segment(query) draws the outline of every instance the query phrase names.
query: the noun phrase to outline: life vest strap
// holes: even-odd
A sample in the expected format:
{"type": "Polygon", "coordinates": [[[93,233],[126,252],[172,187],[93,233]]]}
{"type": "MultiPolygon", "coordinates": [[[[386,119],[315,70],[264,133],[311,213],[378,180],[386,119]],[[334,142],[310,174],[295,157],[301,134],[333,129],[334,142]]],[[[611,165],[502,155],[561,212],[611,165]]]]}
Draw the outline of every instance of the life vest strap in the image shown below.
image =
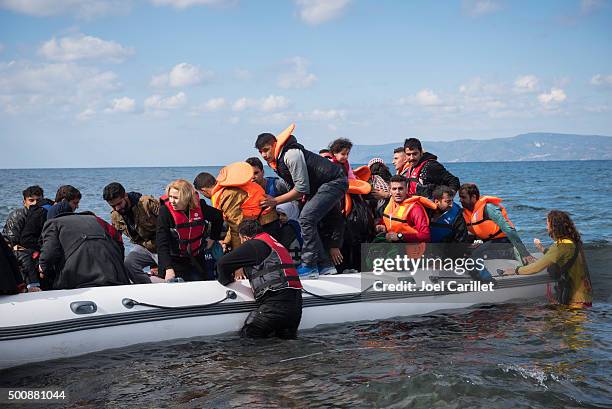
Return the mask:
{"type": "Polygon", "coordinates": [[[295,268],[295,264],[291,263],[278,263],[280,264],[273,265],[267,268],[257,271],[254,275],[254,277],[257,277],[263,274],[266,274],[272,272],[284,270],[284,269],[295,268]]]}
{"type": "Polygon", "coordinates": [[[204,226],[208,224],[208,221],[204,219],[200,220],[199,220],[191,222],[180,223],[176,225],[176,228],[184,228],[200,226],[204,226]]]}
{"type": "Polygon", "coordinates": [[[388,219],[392,221],[395,221],[403,223],[407,223],[408,221],[409,220],[405,219],[396,218],[386,214],[383,214],[383,217],[388,219]]]}

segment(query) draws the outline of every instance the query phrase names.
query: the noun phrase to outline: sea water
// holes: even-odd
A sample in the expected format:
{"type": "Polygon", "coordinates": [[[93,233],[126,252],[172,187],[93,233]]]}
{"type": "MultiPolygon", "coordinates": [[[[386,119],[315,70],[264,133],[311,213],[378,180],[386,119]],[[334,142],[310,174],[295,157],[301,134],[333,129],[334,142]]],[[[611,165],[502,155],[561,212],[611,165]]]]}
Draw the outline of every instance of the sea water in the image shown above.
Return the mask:
{"type": "MultiPolygon", "coordinates": [[[[323,326],[300,333],[299,340],[243,340],[233,335],[200,338],[141,345],[0,371],[0,387],[63,387],[70,396],[69,407],[199,407],[409,407],[418,408],[451,407],[513,408],[612,407],[612,324],[610,291],[612,287],[612,198],[612,161],[567,162],[458,163],[446,165],[461,181],[478,183],[482,194],[500,196],[525,243],[531,248],[534,236],[546,242],[545,215],[551,208],[569,211],[584,239],[594,290],[593,308],[579,311],[559,310],[538,302],[438,313],[423,316],[323,326]]],[[[80,210],[91,210],[108,220],[110,209],[102,199],[102,188],[111,181],[120,181],[127,189],[159,196],[168,182],[181,177],[191,181],[201,170],[216,174],[220,167],[75,169],[0,170],[0,223],[2,227],[10,209],[20,206],[22,189],[38,183],[52,199],[59,184],[72,184],[83,192],[80,210]]]]}

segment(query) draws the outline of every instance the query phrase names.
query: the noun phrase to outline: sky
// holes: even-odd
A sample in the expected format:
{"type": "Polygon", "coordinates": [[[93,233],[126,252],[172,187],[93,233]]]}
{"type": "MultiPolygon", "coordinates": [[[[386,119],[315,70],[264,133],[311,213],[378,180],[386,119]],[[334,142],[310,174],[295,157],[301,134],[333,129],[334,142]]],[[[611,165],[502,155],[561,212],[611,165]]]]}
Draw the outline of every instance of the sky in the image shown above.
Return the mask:
{"type": "Polygon", "coordinates": [[[278,133],[291,123],[297,123],[295,134],[306,147],[316,151],[338,137],[348,137],[356,144],[384,144],[415,136],[424,141],[507,137],[529,132],[612,135],[612,0],[457,0],[451,1],[327,0],[0,0],[0,168],[222,165],[258,154],[253,147],[257,134],[264,132],[278,133]]]}

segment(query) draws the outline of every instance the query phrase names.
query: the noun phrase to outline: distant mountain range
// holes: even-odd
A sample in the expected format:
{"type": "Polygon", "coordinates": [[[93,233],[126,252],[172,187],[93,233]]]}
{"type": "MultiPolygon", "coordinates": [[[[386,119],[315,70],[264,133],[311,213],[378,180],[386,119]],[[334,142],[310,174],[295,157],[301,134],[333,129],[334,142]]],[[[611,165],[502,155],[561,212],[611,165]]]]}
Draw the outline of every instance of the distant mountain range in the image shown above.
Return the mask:
{"type": "MultiPolygon", "coordinates": [[[[444,142],[433,142],[422,140],[423,149],[436,155],[441,162],[489,162],[512,161],[539,161],[612,160],[612,137],[608,136],[543,133],[528,133],[512,137],[483,140],[466,139],[444,142]]],[[[395,147],[403,146],[403,140],[396,143],[380,145],[355,145],[350,154],[350,162],[355,163],[367,163],[372,157],[381,157],[389,164],[395,147]]]]}

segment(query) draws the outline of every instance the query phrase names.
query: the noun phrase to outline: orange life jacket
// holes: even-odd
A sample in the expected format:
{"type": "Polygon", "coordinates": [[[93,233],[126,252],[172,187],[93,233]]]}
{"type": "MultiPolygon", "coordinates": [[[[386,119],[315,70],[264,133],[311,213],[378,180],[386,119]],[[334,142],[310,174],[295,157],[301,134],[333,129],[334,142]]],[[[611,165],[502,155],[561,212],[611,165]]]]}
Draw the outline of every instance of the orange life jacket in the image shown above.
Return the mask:
{"type": "Polygon", "coordinates": [[[514,226],[508,217],[505,207],[500,204],[502,199],[492,196],[481,196],[474,206],[473,210],[471,211],[465,208],[463,210],[463,216],[466,222],[469,231],[475,236],[484,241],[506,237],[506,234],[502,232],[499,226],[491,220],[489,218],[485,211],[485,207],[487,203],[491,203],[499,207],[504,217],[513,228],[514,226]]]}
{"type": "Polygon", "coordinates": [[[397,174],[403,176],[407,178],[409,177],[410,166],[410,163],[406,162],[402,168],[397,174]]]}
{"type": "MultiPolygon", "coordinates": [[[[266,195],[264,189],[257,183],[251,181],[239,186],[233,186],[243,191],[247,194],[247,198],[240,206],[243,213],[243,217],[249,219],[257,219],[263,214],[269,213],[272,210],[268,208],[262,209],[260,205],[261,201],[265,199],[266,195]]],[[[226,188],[226,186],[221,186],[221,184],[217,184],[213,190],[211,200],[213,207],[221,210],[220,207],[219,200],[223,192],[226,188]]]]}
{"type": "Polygon", "coordinates": [[[357,194],[364,195],[370,193],[371,189],[371,185],[366,181],[358,179],[350,179],[349,182],[349,187],[347,193],[345,193],[344,207],[343,212],[344,216],[348,216],[352,209],[352,201],[351,194],[357,194]]]}
{"type": "MultiPolygon", "coordinates": [[[[435,209],[438,207],[427,198],[420,196],[412,196],[398,205],[392,198],[384,211],[383,216],[383,221],[388,232],[392,232],[406,234],[415,234],[417,233],[416,229],[408,224],[408,215],[413,206],[421,206],[425,211],[425,208],[435,209]]],[[[429,219],[426,212],[425,213],[429,224],[429,219]]]]}
{"type": "Polygon", "coordinates": [[[269,163],[273,170],[277,171],[277,161],[282,151],[282,149],[293,132],[295,128],[295,124],[291,124],[284,130],[276,136],[276,145],[274,155],[274,161],[269,163]]]}

